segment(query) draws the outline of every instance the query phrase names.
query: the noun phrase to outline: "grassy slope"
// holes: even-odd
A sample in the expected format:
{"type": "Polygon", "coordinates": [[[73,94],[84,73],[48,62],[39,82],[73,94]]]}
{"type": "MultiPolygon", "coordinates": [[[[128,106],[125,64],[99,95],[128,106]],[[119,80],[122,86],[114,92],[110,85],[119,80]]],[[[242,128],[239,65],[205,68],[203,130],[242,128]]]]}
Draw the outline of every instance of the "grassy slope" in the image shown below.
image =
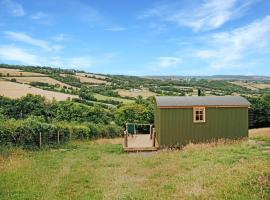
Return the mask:
{"type": "Polygon", "coordinates": [[[97,142],[77,142],[65,147],[65,151],[53,151],[47,150],[30,152],[15,150],[12,155],[6,158],[0,157],[0,199],[195,199],[219,199],[223,198],[230,199],[270,199],[270,155],[262,152],[262,147],[258,144],[249,145],[247,141],[233,144],[221,144],[217,146],[203,145],[192,145],[181,151],[162,151],[155,153],[128,154],[122,153],[122,147],[118,144],[97,144],[97,142]]]}

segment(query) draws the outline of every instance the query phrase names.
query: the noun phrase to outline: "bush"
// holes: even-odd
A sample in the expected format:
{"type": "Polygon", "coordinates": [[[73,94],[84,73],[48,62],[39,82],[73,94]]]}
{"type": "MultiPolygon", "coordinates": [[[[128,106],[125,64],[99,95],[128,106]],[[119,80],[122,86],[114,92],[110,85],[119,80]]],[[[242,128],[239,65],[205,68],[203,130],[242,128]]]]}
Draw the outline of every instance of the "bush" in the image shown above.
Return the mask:
{"type": "Polygon", "coordinates": [[[16,146],[33,147],[39,147],[39,134],[41,133],[42,144],[49,145],[57,143],[57,131],[60,130],[60,138],[61,144],[69,140],[69,130],[64,127],[60,126],[56,126],[56,125],[43,122],[42,119],[35,119],[31,117],[24,120],[16,120],[12,119],[6,120],[1,120],[0,127],[0,145],[7,145],[11,144],[16,146]]]}

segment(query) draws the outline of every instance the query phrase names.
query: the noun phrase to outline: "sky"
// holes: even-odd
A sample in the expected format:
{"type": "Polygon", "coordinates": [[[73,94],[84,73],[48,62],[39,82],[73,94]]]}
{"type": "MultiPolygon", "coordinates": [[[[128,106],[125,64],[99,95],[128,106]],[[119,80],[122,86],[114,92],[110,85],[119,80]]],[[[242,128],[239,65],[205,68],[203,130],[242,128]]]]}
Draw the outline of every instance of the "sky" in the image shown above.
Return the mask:
{"type": "Polygon", "coordinates": [[[204,75],[270,75],[270,0],[168,0],[164,1],[154,0],[95,0],[0,0],[0,63],[47,66],[83,70],[88,72],[110,74],[143,75],[185,75],[189,76],[204,75]]]}

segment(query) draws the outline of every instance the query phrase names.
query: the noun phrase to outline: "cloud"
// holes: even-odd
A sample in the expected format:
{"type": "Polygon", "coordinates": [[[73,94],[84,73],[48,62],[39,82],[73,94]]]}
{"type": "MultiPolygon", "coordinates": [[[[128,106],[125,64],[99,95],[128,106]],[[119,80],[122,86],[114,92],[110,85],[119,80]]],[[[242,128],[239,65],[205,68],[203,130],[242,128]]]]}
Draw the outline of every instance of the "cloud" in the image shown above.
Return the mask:
{"type": "Polygon", "coordinates": [[[210,70],[218,70],[239,67],[243,67],[249,64],[246,60],[250,59],[254,60],[258,54],[269,53],[270,45],[270,14],[262,19],[253,22],[245,26],[230,31],[211,34],[208,38],[203,38],[209,43],[205,44],[206,48],[199,50],[194,53],[197,57],[209,63],[210,70]]]}
{"type": "Polygon", "coordinates": [[[118,32],[127,30],[125,27],[121,26],[114,26],[112,27],[106,28],[103,30],[108,31],[118,32]]]}
{"type": "Polygon", "coordinates": [[[31,16],[31,19],[36,20],[38,20],[46,18],[48,16],[44,13],[42,12],[38,12],[31,16]]]}
{"type": "Polygon", "coordinates": [[[39,63],[38,60],[37,56],[31,53],[30,53],[24,49],[13,46],[7,45],[3,45],[1,46],[0,47],[0,59],[4,61],[13,61],[20,62],[24,64],[31,65],[35,65],[39,63]]]}
{"type": "Polygon", "coordinates": [[[58,51],[62,49],[63,47],[59,45],[52,45],[48,42],[44,40],[36,39],[24,33],[18,32],[16,32],[6,31],[5,34],[8,38],[14,41],[22,42],[28,44],[38,47],[39,47],[47,51],[58,51]]]}
{"type": "Polygon", "coordinates": [[[9,14],[10,15],[17,17],[25,16],[26,14],[24,10],[22,5],[14,1],[10,0],[0,0],[0,6],[2,5],[6,10],[9,14]]]}
{"type": "Polygon", "coordinates": [[[154,63],[152,63],[150,69],[154,71],[156,71],[162,69],[174,68],[175,67],[182,63],[182,59],[178,57],[158,57],[154,63]]]}
{"type": "Polygon", "coordinates": [[[43,12],[39,11],[40,12],[37,12],[29,17],[31,18],[31,19],[37,23],[45,25],[52,25],[51,15],[49,15],[43,12]]]}
{"type": "Polygon", "coordinates": [[[206,31],[216,29],[220,27],[227,22],[231,20],[241,16],[251,4],[257,1],[257,0],[222,0],[205,0],[202,4],[194,6],[190,8],[182,9],[183,5],[179,4],[167,5],[160,5],[148,10],[138,17],[141,19],[152,17],[159,17],[163,21],[171,22],[175,23],[180,26],[184,26],[192,28],[195,32],[200,31],[206,31]]]}

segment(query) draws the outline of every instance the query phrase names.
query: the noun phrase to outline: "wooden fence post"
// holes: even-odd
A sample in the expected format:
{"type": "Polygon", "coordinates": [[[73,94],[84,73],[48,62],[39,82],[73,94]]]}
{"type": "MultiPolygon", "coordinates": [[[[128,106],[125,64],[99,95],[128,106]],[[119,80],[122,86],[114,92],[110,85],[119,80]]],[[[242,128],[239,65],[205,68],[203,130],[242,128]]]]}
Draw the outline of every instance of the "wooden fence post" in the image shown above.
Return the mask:
{"type": "Polygon", "coordinates": [[[60,134],[58,129],[57,134],[57,144],[61,143],[60,142],[60,134]]]}
{"type": "Polygon", "coordinates": [[[39,146],[41,150],[42,138],[41,136],[42,136],[40,131],[39,134],[39,146]]]}
{"type": "Polygon", "coordinates": [[[153,129],[152,130],[152,125],[150,125],[150,139],[152,139],[153,129]]]}
{"type": "Polygon", "coordinates": [[[124,147],[128,147],[128,136],[127,131],[124,131],[124,147]]]}
{"type": "Polygon", "coordinates": [[[153,142],[153,147],[155,147],[156,133],[155,128],[153,128],[153,132],[152,130],[153,134],[152,138],[153,142]]]}

